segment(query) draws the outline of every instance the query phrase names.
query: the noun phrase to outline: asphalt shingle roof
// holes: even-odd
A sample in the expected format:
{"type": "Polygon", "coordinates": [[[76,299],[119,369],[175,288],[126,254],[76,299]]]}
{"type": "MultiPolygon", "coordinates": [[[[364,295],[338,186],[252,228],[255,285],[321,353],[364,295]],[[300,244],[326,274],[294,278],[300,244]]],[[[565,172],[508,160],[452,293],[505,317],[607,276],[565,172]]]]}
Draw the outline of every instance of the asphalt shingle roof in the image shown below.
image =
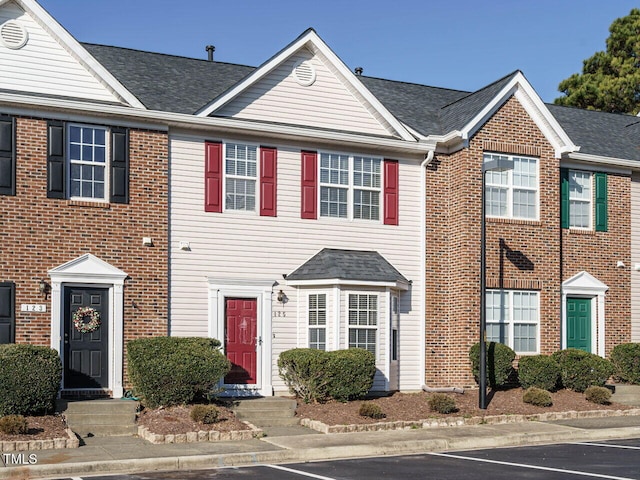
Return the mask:
{"type": "Polygon", "coordinates": [[[318,253],[286,277],[287,280],[315,280],[334,279],[358,281],[389,282],[407,282],[409,281],[383,257],[377,251],[364,251],[333,249],[325,248],[318,253]]]}

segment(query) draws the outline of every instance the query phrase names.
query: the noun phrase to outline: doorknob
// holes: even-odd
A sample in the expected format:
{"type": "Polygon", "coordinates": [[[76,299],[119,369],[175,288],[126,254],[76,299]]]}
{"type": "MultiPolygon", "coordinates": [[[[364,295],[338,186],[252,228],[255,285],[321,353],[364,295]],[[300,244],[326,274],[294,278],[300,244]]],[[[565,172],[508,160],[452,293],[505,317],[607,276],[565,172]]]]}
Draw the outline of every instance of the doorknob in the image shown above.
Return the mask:
{"type": "Polygon", "coordinates": [[[262,344],[262,337],[260,336],[258,337],[257,338],[257,344],[261,346],[262,344]]]}

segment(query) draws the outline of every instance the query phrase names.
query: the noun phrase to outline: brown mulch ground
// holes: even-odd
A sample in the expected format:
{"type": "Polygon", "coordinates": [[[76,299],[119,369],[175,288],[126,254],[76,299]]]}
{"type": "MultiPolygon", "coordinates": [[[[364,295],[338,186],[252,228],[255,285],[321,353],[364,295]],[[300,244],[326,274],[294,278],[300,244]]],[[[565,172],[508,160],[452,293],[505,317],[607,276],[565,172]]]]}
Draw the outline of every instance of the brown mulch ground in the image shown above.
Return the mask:
{"type": "MultiPolygon", "coordinates": [[[[432,394],[422,393],[397,393],[391,396],[367,400],[379,405],[386,418],[378,420],[360,416],[358,412],[362,401],[343,403],[333,401],[322,404],[299,404],[296,415],[300,417],[321,421],[328,425],[341,425],[374,423],[384,421],[411,421],[448,416],[429,410],[428,399],[432,394]]],[[[550,412],[597,410],[625,410],[633,407],[618,404],[600,405],[589,402],[584,398],[584,394],[565,390],[552,393],[553,403],[552,407],[536,407],[522,401],[523,391],[520,387],[503,391],[490,392],[487,397],[490,402],[486,410],[478,409],[478,390],[467,391],[463,394],[447,394],[455,399],[459,411],[449,415],[467,417],[491,415],[499,415],[532,414],[550,412]]]]}
{"type": "Polygon", "coordinates": [[[47,415],[45,416],[29,416],[25,417],[28,425],[28,433],[24,435],[10,435],[0,432],[0,441],[20,441],[39,440],[59,438],[67,438],[66,427],[63,418],[59,415],[47,415]]]}
{"type": "Polygon", "coordinates": [[[243,430],[249,430],[248,426],[236,418],[232,411],[225,407],[216,405],[219,411],[218,421],[212,424],[204,424],[193,421],[190,417],[191,406],[181,406],[166,408],[161,408],[153,410],[146,409],[142,411],[138,418],[138,424],[147,427],[151,433],[164,435],[171,434],[181,434],[190,432],[205,431],[212,431],[225,432],[243,430]]]}

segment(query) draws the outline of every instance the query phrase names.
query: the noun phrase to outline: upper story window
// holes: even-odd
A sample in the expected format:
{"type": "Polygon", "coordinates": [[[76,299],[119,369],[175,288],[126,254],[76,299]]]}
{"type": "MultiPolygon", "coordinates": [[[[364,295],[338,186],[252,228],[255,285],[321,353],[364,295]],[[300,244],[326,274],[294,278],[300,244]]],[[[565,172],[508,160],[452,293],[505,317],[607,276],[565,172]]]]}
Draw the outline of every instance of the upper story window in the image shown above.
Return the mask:
{"type": "Polygon", "coordinates": [[[485,204],[487,216],[522,219],[536,219],[538,215],[538,191],[539,187],[538,160],[534,158],[510,155],[492,154],[484,154],[484,160],[490,160],[500,158],[508,159],[513,162],[513,167],[507,170],[495,171],[489,170],[485,172],[485,204]]]}
{"type": "Polygon", "coordinates": [[[233,143],[225,143],[225,208],[228,210],[234,210],[255,211],[256,207],[256,187],[258,166],[257,161],[257,146],[233,143]]]}
{"type": "Polygon", "coordinates": [[[538,352],[539,325],[539,295],[536,291],[487,290],[486,295],[486,340],[506,344],[517,353],[530,354],[538,352]]]}
{"type": "Polygon", "coordinates": [[[380,220],[381,174],[382,160],[378,158],[328,153],[320,153],[320,216],[327,217],[348,218],[374,220],[380,220]]]}
{"type": "Polygon", "coordinates": [[[68,125],[68,147],[69,175],[70,197],[80,199],[106,200],[107,164],[107,128],[77,125],[68,125]]]}
{"type": "Polygon", "coordinates": [[[561,169],[561,220],[562,228],[568,228],[584,230],[592,230],[604,232],[608,230],[608,177],[606,173],[575,170],[561,169]]]}

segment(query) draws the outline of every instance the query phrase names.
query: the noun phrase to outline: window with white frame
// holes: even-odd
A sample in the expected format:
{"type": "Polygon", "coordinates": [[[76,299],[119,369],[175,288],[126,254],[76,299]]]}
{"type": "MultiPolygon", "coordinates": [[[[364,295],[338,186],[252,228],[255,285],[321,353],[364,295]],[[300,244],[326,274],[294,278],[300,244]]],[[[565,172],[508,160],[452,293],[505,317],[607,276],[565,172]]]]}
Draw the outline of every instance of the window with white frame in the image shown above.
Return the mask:
{"type": "Polygon", "coordinates": [[[376,353],[378,316],[378,296],[367,294],[348,294],[348,336],[349,348],[360,348],[368,350],[375,355],[376,353]]]}
{"type": "Polygon", "coordinates": [[[487,216],[527,219],[536,219],[538,215],[538,162],[536,158],[499,154],[485,153],[483,161],[506,159],[513,162],[513,168],[507,170],[495,171],[489,170],[485,172],[485,204],[487,216]]]}
{"type": "Polygon", "coordinates": [[[68,129],[67,153],[69,164],[69,181],[71,198],[106,200],[107,164],[107,129],[102,127],[69,124],[68,129]]]}
{"type": "Polygon", "coordinates": [[[570,228],[592,229],[592,197],[593,193],[592,186],[592,172],[582,171],[569,170],[569,224],[570,228]]]}
{"type": "Polygon", "coordinates": [[[325,217],[348,218],[372,220],[380,220],[381,179],[381,168],[382,162],[380,158],[330,153],[320,153],[320,216],[325,217]]]}
{"type": "Polygon", "coordinates": [[[308,323],[309,327],[308,331],[309,335],[309,348],[312,348],[322,350],[326,350],[326,325],[327,315],[326,294],[310,294],[308,298],[308,323]]]}
{"type": "Polygon", "coordinates": [[[497,290],[486,290],[486,335],[487,341],[499,342],[507,345],[519,354],[538,353],[539,328],[539,292],[531,291],[497,290]]]}
{"type": "Polygon", "coordinates": [[[237,143],[225,143],[225,209],[230,210],[255,211],[256,207],[257,160],[257,146],[237,143]]]}

